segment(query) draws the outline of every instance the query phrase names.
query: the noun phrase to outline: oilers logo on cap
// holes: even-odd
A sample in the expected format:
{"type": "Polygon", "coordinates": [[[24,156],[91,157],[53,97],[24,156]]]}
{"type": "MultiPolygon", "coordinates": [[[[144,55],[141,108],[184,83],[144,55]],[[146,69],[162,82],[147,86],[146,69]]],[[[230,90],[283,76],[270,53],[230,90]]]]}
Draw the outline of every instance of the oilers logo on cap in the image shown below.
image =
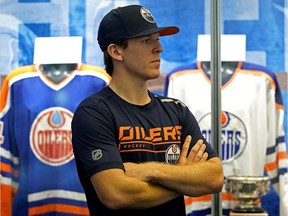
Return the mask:
{"type": "MultiPolygon", "coordinates": [[[[222,156],[222,163],[229,162],[240,156],[243,152],[247,143],[247,133],[246,126],[240,118],[233,114],[229,112],[223,111],[221,114],[221,128],[222,156]]],[[[204,137],[211,145],[211,113],[206,113],[203,117],[199,119],[199,125],[202,131],[204,137]]]]}
{"type": "Polygon", "coordinates": [[[143,7],[140,9],[140,13],[141,15],[147,22],[151,23],[155,23],[154,17],[153,16],[147,8],[143,7]]]}

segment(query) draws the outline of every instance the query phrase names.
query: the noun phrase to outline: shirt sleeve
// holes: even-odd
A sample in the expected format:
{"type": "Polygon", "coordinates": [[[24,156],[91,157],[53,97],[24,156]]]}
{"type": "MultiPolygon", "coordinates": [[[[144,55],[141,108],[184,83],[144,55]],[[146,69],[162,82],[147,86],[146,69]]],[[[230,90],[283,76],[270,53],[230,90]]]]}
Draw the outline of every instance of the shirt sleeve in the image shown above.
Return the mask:
{"type": "Polygon", "coordinates": [[[108,110],[103,110],[99,113],[100,107],[85,106],[81,106],[76,112],[73,118],[72,125],[72,140],[74,151],[76,151],[82,163],[86,173],[89,177],[98,172],[106,169],[117,168],[125,170],[118,148],[115,135],[116,126],[114,126],[113,119],[108,110]]]}

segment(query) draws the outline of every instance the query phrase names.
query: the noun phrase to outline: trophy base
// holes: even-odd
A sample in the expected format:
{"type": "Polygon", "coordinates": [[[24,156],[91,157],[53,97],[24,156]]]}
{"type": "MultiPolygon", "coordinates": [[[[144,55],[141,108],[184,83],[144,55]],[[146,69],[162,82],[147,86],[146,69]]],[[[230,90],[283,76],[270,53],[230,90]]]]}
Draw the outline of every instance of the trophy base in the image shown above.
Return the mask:
{"type": "Polygon", "coordinates": [[[259,213],[241,213],[233,212],[231,211],[229,215],[230,216],[268,216],[268,213],[267,212],[259,213]]]}
{"type": "Polygon", "coordinates": [[[261,208],[259,207],[247,208],[243,208],[237,207],[233,209],[232,212],[239,213],[263,213],[266,211],[261,208]]]}

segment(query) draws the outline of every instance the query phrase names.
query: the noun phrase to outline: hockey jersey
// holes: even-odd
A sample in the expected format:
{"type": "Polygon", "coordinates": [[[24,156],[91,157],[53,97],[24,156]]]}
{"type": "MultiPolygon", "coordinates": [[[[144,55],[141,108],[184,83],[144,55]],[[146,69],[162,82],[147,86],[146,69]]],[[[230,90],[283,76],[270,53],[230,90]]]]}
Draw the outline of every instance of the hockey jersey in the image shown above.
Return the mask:
{"type": "Polygon", "coordinates": [[[32,65],[20,67],[8,74],[3,83],[1,94],[0,126],[1,170],[1,216],[50,215],[66,216],[70,215],[89,215],[84,192],[78,178],[71,141],[71,122],[73,113],[78,105],[83,99],[105,87],[111,79],[104,69],[90,65],[78,64],[75,69],[61,82],[57,84],[51,82],[40,69],[39,65],[32,65]]]}
{"type": "MultiPolygon", "coordinates": [[[[276,192],[278,193],[280,200],[280,215],[288,215],[288,195],[287,164],[286,147],[284,139],[284,129],[283,125],[284,117],[284,107],[282,101],[281,92],[275,74],[265,67],[259,65],[246,62],[239,62],[237,67],[230,79],[222,83],[221,90],[221,104],[222,108],[221,121],[221,136],[222,143],[221,147],[222,161],[225,177],[232,175],[258,175],[262,176],[266,171],[276,192]]],[[[211,143],[211,87],[210,76],[203,69],[200,62],[189,65],[180,67],[175,69],[166,76],[164,91],[165,95],[179,99],[187,105],[195,116],[206,139],[211,143]]],[[[211,196],[204,196],[195,198],[189,197],[185,197],[187,215],[207,215],[211,214],[211,196]]],[[[231,194],[227,193],[224,186],[222,193],[222,205],[223,215],[229,215],[230,210],[237,206],[237,201],[231,194]]]]}

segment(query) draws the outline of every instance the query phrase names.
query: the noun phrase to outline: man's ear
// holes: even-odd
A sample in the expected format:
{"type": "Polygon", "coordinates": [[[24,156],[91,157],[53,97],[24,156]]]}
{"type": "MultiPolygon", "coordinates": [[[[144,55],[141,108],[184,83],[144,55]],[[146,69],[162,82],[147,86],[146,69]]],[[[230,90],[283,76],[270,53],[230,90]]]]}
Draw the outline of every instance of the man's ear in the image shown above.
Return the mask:
{"type": "Polygon", "coordinates": [[[115,44],[111,44],[107,47],[107,51],[112,58],[117,60],[122,61],[123,59],[122,53],[122,49],[118,46],[115,44]]]}

